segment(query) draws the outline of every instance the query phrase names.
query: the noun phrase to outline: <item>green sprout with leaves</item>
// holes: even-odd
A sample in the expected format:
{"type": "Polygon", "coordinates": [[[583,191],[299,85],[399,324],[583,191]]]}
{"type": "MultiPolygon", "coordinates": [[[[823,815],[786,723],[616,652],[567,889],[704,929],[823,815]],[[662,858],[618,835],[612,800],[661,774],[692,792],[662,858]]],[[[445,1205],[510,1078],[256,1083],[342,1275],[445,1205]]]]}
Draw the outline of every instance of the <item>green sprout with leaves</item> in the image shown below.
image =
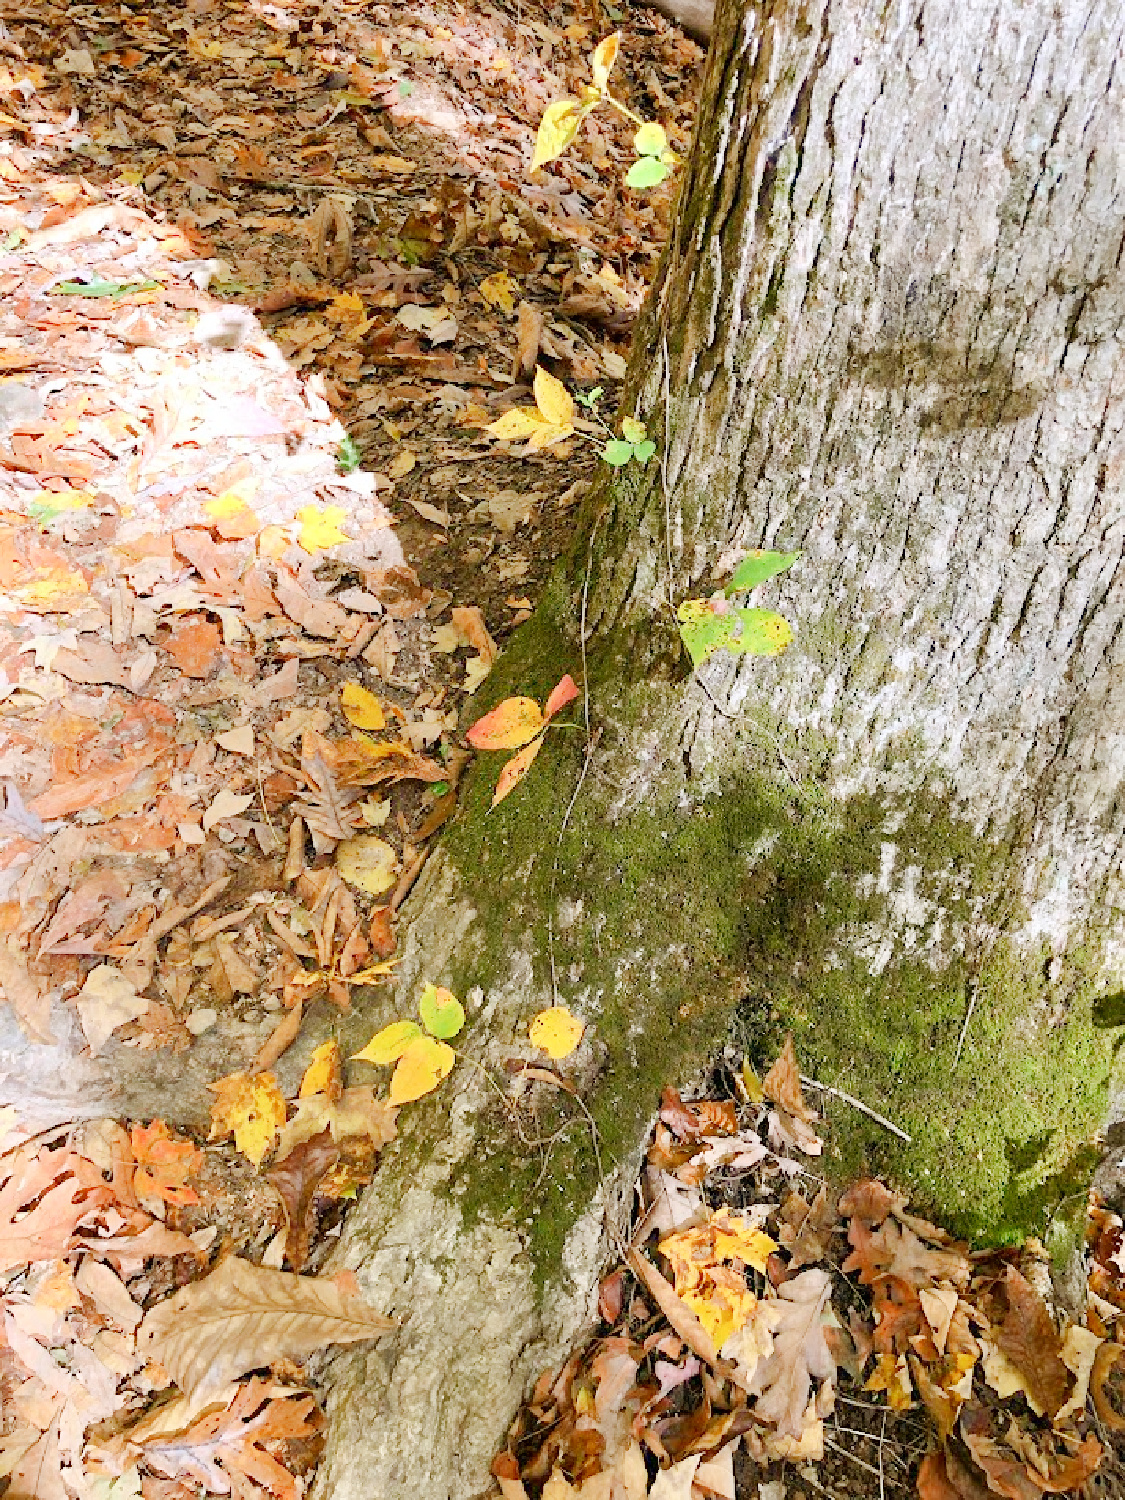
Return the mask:
{"type": "Polygon", "coordinates": [[[532,171],[558,158],[575,139],[586,117],[601,104],[607,105],[637,126],[632,142],[638,155],[625,177],[626,184],[635,189],[651,188],[664,180],[680,159],[670,147],[663,127],[656,122],[646,122],[609,92],[608,81],[620,48],[621,34],[616,32],[600,42],[591,55],[592,83],[584,86],[579,98],[568,97],[552,102],[545,111],[538,130],[532,164],[532,171]]]}
{"type": "Polygon", "coordinates": [[[494,437],[510,441],[527,439],[529,451],[538,451],[556,444],[573,435],[581,436],[588,441],[602,442],[602,436],[579,431],[575,425],[575,401],[583,406],[607,436],[599,455],[614,467],[621,467],[634,460],[643,464],[655,453],[655,443],[648,438],[643,424],[628,416],[622,420],[622,437],[618,437],[599,412],[598,404],[603,393],[601,386],[587,394],[573,397],[559,380],[541,367],[537,366],[533,386],[536,407],[510,409],[484,429],[494,437]]]}
{"type": "Polygon", "coordinates": [[[738,606],[730,602],[735,595],[747,593],[762,583],[790,568],[800,555],[797,551],[789,553],[753,551],[742,560],[727,586],[709,598],[683,601],[677,611],[679,633],[695,668],[706,661],[718,650],[744,654],[773,655],[785,650],[792,640],[792,628],[778,612],[756,607],[738,606]]]}
{"type": "Polygon", "coordinates": [[[362,456],[356,441],[350,434],[346,434],[336,450],[336,463],[341,474],[348,475],[359,469],[362,463],[362,456]]]}

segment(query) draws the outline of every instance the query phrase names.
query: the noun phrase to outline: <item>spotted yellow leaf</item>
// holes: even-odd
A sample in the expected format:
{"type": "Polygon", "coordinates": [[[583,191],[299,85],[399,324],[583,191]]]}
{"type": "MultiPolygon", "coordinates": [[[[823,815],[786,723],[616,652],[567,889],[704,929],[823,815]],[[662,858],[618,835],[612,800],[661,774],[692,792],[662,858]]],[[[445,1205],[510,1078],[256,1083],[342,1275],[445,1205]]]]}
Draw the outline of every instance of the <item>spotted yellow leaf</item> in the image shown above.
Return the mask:
{"type": "Polygon", "coordinates": [[[390,889],[396,883],[398,856],[393,847],[376,835],[360,835],[339,843],[336,852],[336,868],[345,881],[370,895],[377,896],[390,889]]]}
{"type": "Polygon", "coordinates": [[[467,734],[468,741],[474,748],[487,750],[516,749],[528,743],[542,730],[546,721],[536,701],[523,695],[504,700],[495,708],[472,725],[467,734]]]}
{"type": "Polygon", "coordinates": [[[557,1006],[543,1011],[534,1016],[529,1026],[529,1038],[533,1045],[546,1052],[552,1059],[559,1060],[573,1052],[581,1040],[585,1029],[584,1024],[565,1007],[557,1006]]]}

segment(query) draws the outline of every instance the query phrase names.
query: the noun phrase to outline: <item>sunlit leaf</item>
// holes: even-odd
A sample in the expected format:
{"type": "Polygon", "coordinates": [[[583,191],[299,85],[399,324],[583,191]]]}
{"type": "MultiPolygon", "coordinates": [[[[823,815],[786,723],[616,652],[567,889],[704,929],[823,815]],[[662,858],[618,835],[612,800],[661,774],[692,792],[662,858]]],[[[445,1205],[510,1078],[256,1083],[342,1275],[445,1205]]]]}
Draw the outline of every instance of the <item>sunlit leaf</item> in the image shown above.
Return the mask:
{"type": "Polygon", "coordinates": [[[645,425],[632,418],[626,416],[622,421],[622,432],[625,438],[630,444],[637,445],[644,441],[646,436],[645,425]]]}
{"type": "Polygon", "coordinates": [[[350,723],[361,730],[382,730],[385,726],[385,717],[381,704],[376,696],[357,682],[349,681],[344,684],[340,696],[342,710],[350,723]]]}
{"type": "Polygon", "coordinates": [[[237,1073],[221,1078],[207,1087],[218,1095],[212,1107],[212,1125],[209,1139],[222,1139],[233,1132],[236,1146],[257,1167],[273,1144],[278,1130],[286,1118],[286,1103],[273,1074],[267,1072],[251,1077],[244,1073],[237,1073]]]}
{"type": "Polygon", "coordinates": [[[487,750],[516,749],[532,740],[544,728],[545,720],[538,704],[532,699],[524,696],[516,696],[505,700],[475,723],[467,732],[467,739],[474,748],[487,750]]]}
{"type": "Polygon", "coordinates": [[[764,581],[788,569],[800,556],[799,551],[784,553],[768,551],[753,551],[739,563],[728,587],[728,592],[748,591],[764,581]]]}
{"type": "Polygon", "coordinates": [[[549,721],[568,704],[578,696],[579,690],[570,674],[565,674],[549,695],[543,711],[543,717],[545,721],[549,721]]]}
{"type": "Polygon", "coordinates": [[[621,32],[615,32],[597,45],[590,59],[592,76],[595,87],[604,92],[608,86],[609,75],[613,68],[619,51],[621,40],[621,32]]]}
{"type": "Polygon", "coordinates": [[[655,122],[648,122],[641,126],[634,135],[633,144],[638,156],[658,157],[669,148],[666,133],[661,125],[655,122]]]}
{"type": "Polygon", "coordinates": [[[520,441],[542,433],[550,424],[546,423],[540,412],[534,408],[514,408],[504,413],[483,429],[496,438],[508,441],[520,441]]]}
{"type": "Polygon", "coordinates": [[[625,179],[627,185],[635,189],[646,189],[657,185],[668,176],[670,169],[660,158],[650,156],[642,156],[630,167],[625,179]]]}
{"type": "Polygon", "coordinates": [[[614,467],[623,467],[632,460],[635,450],[633,444],[623,439],[611,439],[606,443],[601,455],[605,461],[614,467]]]}
{"type": "Polygon", "coordinates": [[[559,1006],[542,1011],[533,1017],[529,1027],[529,1038],[532,1044],[544,1051],[553,1059],[558,1060],[567,1056],[575,1050],[582,1038],[585,1028],[584,1024],[565,1007],[559,1006]]]}
{"type": "Polygon", "coordinates": [[[792,631],[787,621],[774,611],[752,608],[719,607],[712,600],[689,600],[682,603],[677,612],[680,633],[694,665],[698,666],[719,649],[759,655],[777,654],[791,643],[792,631]]]}
{"type": "Polygon", "coordinates": [[[573,400],[563,383],[542,367],[537,366],[533,383],[533,391],[537,407],[547,422],[556,427],[573,429],[575,410],[573,400]]]}
{"type": "Polygon", "coordinates": [[[342,507],[331,505],[321,507],[310,505],[298,510],[296,518],[301,524],[297,540],[303,550],[311,553],[350,541],[347,535],[340,526],[347,518],[347,513],[342,507]]]}
{"type": "Polygon", "coordinates": [[[494,808],[510,794],[528,772],[542,745],[545,735],[541,734],[506,762],[501,772],[490,807],[494,808]]]}
{"type": "Polygon", "coordinates": [[[545,111],[539,126],[531,167],[533,171],[557,158],[575,139],[585,117],[593,106],[592,102],[567,97],[551,103],[545,111]]]}
{"type": "Polygon", "coordinates": [[[490,305],[501,307],[507,314],[515,311],[515,298],[519,291],[518,285],[507,272],[501,271],[484,278],[477,288],[490,305]]]}
{"type": "Polygon", "coordinates": [[[302,1078],[298,1097],[303,1099],[321,1094],[327,1095],[338,1094],[342,1083],[340,1052],[339,1045],[333,1037],[316,1048],[302,1078]]]}
{"type": "Polygon", "coordinates": [[[465,1011],[458,999],[447,989],[431,984],[426,985],[419,1000],[419,1013],[426,1030],[433,1036],[443,1041],[458,1035],[465,1023],[465,1011]]]}
{"type": "Polygon", "coordinates": [[[634,453],[637,461],[643,464],[651,458],[655,452],[656,448],[655,442],[650,439],[647,439],[635,445],[634,453]]]}
{"type": "Polygon", "coordinates": [[[352,1060],[361,1060],[377,1064],[387,1064],[398,1061],[412,1043],[423,1036],[421,1028],[414,1021],[402,1020],[390,1024],[375,1034],[361,1051],[352,1055],[352,1060]]]}
{"type": "Polygon", "coordinates": [[[456,1054],[445,1042],[426,1036],[420,1036],[409,1044],[399,1060],[391,1080],[389,1099],[392,1105],[407,1103],[422,1097],[436,1089],[452,1069],[456,1060],[456,1054]]]}

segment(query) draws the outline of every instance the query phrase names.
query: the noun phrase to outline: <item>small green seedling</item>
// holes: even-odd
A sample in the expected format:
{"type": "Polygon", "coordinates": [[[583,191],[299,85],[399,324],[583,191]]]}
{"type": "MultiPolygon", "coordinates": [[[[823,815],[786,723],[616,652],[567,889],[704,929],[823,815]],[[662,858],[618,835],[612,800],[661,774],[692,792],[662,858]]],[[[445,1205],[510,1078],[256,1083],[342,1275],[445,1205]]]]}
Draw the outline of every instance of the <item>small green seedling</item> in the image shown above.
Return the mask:
{"type": "Polygon", "coordinates": [[[747,592],[792,566],[801,554],[754,551],[741,561],[727,586],[709,598],[684,601],[677,610],[679,633],[695,668],[721,649],[738,654],[773,655],[785,650],[792,641],[792,627],[778,612],[756,607],[738,606],[731,603],[733,596],[747,592]]]}

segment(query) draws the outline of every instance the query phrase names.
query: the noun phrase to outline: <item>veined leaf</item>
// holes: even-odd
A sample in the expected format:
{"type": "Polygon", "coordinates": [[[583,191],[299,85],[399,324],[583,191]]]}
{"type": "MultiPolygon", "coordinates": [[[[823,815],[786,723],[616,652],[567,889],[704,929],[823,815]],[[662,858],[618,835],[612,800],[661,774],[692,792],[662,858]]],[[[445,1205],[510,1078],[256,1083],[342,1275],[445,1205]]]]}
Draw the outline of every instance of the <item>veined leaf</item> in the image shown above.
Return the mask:
{"type": "Polygon", "coordinates": [[[537,407],[545,420],[551,425],[572,430],[575,414],[574,402],[564,384],[542,367],[537,365],[533,385],[533,391],[537,407]]]}
{"type": "Polygon", "coordinates": [[[728,593],[747,591],[770,578],[787,570],[801,556],[799,551],[784,553],[756,550],[747,555],[739,564],[727,588],[728,593]]]}
{"type": "Polygon", "coordinates": [[[623,467],[632,460],[636,451],[632,443],[624,439],[609,439],[601,453],[602,458],[613,467],[623,467]]]}
{"type": "Polygon", "coordinates": [[[500,440],[517,441],[530,438],[535,435],[541,435],[544,428],[550,426],[536,408],[514,408],[504,413],[494,421],[486,426],[484,430],[500,440]]]}
{"type": "Polygon", "coordinates": [[[545,111],[539,126],[531,167],[533,171],[557,158],[575,139],[584,119],[597,102],[596,97],[593,101],[575,99],[568,97],[552,102],[545,111]]]}
{"type": "Polygon", "coordinates": [[[565,674],[549,695],[543,711],[544,720],[548,721],[578,696],[579,690],[570,674],[565,674]]]}
{"type": "Polygon", "coordinates": [[[388,1025],[375,1034],[361,1051],[353,1055],[352,1060],[362,1060],[378,1064],[388,1064],[399,1060],[411,1043],[424,1035],[421,1029],[414,1021],[402,1020],[388,1025]]]}
{"type": "Polygon", "coordinates": [[[787,621],[777,612],[754,608],[717,607],[712,600],[689,600],[681,604],[677,612],[680,634],[695,667],[707,660],[717,650],[763,655],[777,654],[791,643],[792,631],[787,621]]]}
{"type": "Polygon", "coordinates": [[[474,748],[487,750],[516,749],[534,739],[544,727],[545,719],[536,701],[522,695],[505,700],[475,723],[467,732],[467,739],[474,748]]]}
{"type": "Polygon", "coordinates": [[[345,716],[352,725],[361,730],[382,730],[385,725],[385,717],[381,704],[376,696],[356,681],[344,682],[340,696],[341,706],[345,716]]]}

